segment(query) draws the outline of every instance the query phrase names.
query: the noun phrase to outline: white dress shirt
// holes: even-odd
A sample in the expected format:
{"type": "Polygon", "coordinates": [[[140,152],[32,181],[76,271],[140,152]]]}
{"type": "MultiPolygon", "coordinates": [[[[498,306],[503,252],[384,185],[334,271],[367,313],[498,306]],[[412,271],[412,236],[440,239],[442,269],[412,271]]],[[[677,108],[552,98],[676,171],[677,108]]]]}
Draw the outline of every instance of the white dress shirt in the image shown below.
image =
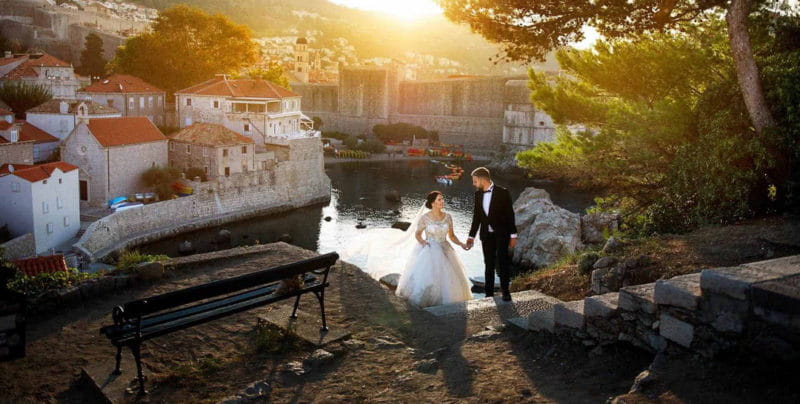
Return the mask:
{"type": "MultiPolygon", "coordinates": [[[[494,183],[490,181],[490,184],[486,191],[484,191],[483,196],[482,206],[485,214],[488,216],[489,214],[492,197],[492,192],[494,187],[494,183]]],[[[488,227],[488,232],[493,233],[494,231],[490,225],[488,227]]],[[[511,234],[510,237],[512,238],[516,238],[518,234],[511,234]]],[[[470,239],[474,239],[471,236],[470,239]]]]}

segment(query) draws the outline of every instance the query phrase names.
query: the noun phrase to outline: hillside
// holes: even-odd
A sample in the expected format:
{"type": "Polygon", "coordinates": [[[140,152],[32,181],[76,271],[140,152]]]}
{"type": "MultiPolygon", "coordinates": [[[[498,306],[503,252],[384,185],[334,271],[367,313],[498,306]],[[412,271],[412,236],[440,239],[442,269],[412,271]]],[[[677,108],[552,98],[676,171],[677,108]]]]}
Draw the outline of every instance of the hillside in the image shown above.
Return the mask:
{"type": "MultiPolygon", "coordinates": [[[[337,5],[325,0],[255,0],[233,1],[205,0],[133,0],[138,3],[152,8],[163,9],[181,3],[196,6],[210,12],[218,12],[229,16],[233,21],[250,26],[256,37],[267,36],[285,36],[302,35],[311,38],[312,47],[332,47],[336,38],[343,38],[355,47],[358,58],[387,57],[401,58],[408,52],[443,57],[460,63],[465,72],[478,74],[524,72],[525,67],[518,64],[505,64],[495,65],[488,59],[497,54],[499,48],[476,34],[471,33],[468,27],[457,25],[440,16],[413,21],[401,21],[384,14],[353,9],[337,5]]],[[[554,62],[550,62],[550,67],[554,66],[554,62]]]]}

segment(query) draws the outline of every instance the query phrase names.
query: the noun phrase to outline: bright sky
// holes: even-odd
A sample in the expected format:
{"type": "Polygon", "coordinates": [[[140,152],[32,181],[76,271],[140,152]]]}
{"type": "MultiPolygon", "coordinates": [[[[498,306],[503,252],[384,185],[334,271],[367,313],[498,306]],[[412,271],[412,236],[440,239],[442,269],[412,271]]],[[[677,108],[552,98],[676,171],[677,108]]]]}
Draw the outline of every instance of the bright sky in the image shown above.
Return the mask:
{"type": "Polygon", "coordinates": [[[334,3],[349,7],[382,12],[396,16],[408,20],[442,13],[442,10],[435,4],[433,0],[330,0],[334,3]]]}

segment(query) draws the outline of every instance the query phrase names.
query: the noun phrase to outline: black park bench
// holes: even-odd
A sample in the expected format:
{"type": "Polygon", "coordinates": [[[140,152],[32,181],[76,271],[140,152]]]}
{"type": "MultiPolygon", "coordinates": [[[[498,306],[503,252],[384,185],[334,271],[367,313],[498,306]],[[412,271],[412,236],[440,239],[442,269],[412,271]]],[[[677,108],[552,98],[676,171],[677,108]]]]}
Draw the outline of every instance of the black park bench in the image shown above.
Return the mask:
{"type": "Polygon", "coordinates": [[[105,335],[117,349],[114,375],[121,374],[120,364],[122,347],[129,347],[136,362],[140,393],[145,394],[140,351],[143,342],[154,338],[248,310],[291,298],[296,297],[291,317],[295,319],[301,295],[312,292],[319,301],[322,320],[322,332],[328,331],[324,307],[324,291],[328,284],[328,273],[339,257],[337,253],[329,253],[317,257],[271,268],[240,276],[208,283],[128,302],[113,309],[112,316],[115,324],[101,328],[100,332],[105,335]],[[303,281],[298,288],[278,292],[280,280],[302,277],[303,281]]]}

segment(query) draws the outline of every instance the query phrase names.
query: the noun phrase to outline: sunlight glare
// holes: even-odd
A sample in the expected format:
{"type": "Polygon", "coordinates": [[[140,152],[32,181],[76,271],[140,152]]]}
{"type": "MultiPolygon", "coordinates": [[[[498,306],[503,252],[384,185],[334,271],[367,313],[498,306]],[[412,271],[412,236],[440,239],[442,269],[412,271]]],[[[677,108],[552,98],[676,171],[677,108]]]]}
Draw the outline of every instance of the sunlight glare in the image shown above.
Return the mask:
{"type": "Polygon", "coordinates": [[[343,6],[381,12],[406,20],[411,20],[441,14],[443,10],[432,0],[409,0],[397,1],[375,0],[331,0],[332,2],[343,6]]]}

